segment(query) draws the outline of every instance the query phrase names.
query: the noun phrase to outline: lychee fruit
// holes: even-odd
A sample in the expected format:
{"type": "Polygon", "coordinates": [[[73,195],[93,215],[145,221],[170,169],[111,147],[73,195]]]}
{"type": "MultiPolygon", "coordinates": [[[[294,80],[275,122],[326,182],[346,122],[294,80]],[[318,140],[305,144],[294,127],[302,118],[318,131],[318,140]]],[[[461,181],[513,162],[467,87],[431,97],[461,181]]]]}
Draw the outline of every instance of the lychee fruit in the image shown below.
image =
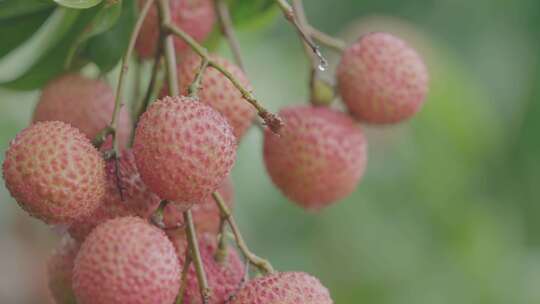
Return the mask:
{"type": "Polygon", "coordinates": [[[212,192],[216,190],[230,172],[234,164],[236,155],[236,139],[230,126],[224,117],[209,106],[188,97],[166,97],[153,103],[141,117],[136,130],[133,149],[137,166],[142,179],[149,189],[163,199],[172,201],[179,205],[183,204],[187,206],[196,203],[202,203],[212,192]]]}
{"type": "Polygon", "coordinates": [[[276,273],[257,278],[250,281],[239,291],[231,302],[231,304],[257,304],[261,303],[298,304],[332,304],[333,302],[327,288],[323,286],[318,279],[308,274],[300,272],[283,272],[281,273],[276,273]]]}
{"type": "Polygon", "coordinates": [[[281,110],[279,114],[286,124],[279,136],[267,130],[264,137],[264,159],[267,170],[273,182],[285,195],[305,209],[314,210],[319,209],[348,196],[356,187],[364,173],[367,159],[367,142],[361,130],[354,120],[343,113],[324,107],[300,106],[292,106],[281,110]]]}
{"type": "MultiPolygon", "coordinates": [[[[257,112],[253,106],[245,101],[242,95],[229,79],[213,67],[208,67],[204,72],[198,96],[201,102],[206,103],[219,112],[225,117],[233,128],[235,136],[240,140],[251,125],[257,112]]],[[[187,94],[189,87],[194,80],[201,63],[201,57],[194,53],[184,56],[178,66],[179,82],[183,94],[187,94]]],[[[214,54],[211,58],[216,62],[224,67],[245,87],[249,89],[251,86],[249,81],[241,69],[227,60],[214,54]]]]}
{"type": "MultiPolygon", "coordinates": [[[[195,226],[199,234],[206,233],[216,236],[219,232],[220,220],[220,210],[217,205],[212,196],[210,195],[199,204],[195,204],[191,209],[195,226]]],[[[182,233],[184,229],[183,207],[178,207],[175,203],[170,203],[164,208],[163,215],[163,221],[166,227],[178,227],[177,229],[182,233]]],[[[228,176],[217,190],[227,205],[230,209],[233,207],[234,199],[234,190],[232,181],[228,176]]]]}
{"type": "MultiPolygon", "coordinates": [[[[216,260],[215,255],[217,250],[216,237],[208,234],[203,234],[199,236],[199,249],[211,294],[208,304],[219,304],[228,303],[228,301],[241,286],[245,272],[245,267],[238,254],[231,246],[227,246],[227,252],[226,259],[220,262],[216,260]]],[[[193,263],[192,263],[188,272],[185,292],[183,298],[185,304],[203,304],[199,288],[196,272],[193,263]]],[[[173,242],[177,251],[178,256],[181,266],[185,263],[186,250],[188,250],[187,241],[183,238],[175,238],[173,242]]]]}
{"type": "Polygon", "coordinates": [[[79,304],[111,304],[115,303],[132,304],[172,304],[179,290],[181,269],[174,247],[163,231],[136,217],[124,217],[110,220],[96,227],[85,240],[80,249],[75,262],[73,277],[73,288],[79,304]]]}
{"type": "MultiPolygon", "coordinates": [[[[192,37],[198,42],[202,42],[210,33],[216,20],[215,12],[212,0],[171,0],[169,3],[172,22],[192,37]]],[[[155,54],[158,41],[160,23],[157,9],[153,5],[148,13],[141,28],[135,47],[139,55],[143,58],[150,58],[155,54]]],[[[174,43],[176,52],[181,52],[187,50],[188,46],[184,41],[175,36],[174,43]]],[[[140,9],[144,4],[146,0],[138,0],[140,9]]]]}
{"type": "MultiPolygon", "coordinates": [[[[46,85],[42,92],[33,114],[33,122],[44,121],[52,121],[56,120],[65,122],[79,129],[91,140],[103,129],[110,123],[114,108],[115,98],[115,94],[110,86],[102,80],[90,79],[78,74],[66,74],[53,80],[46,85]]],[[[117,133],[119,143],[121,147],[126,147],[130,139],[130,135],[132,131],[132,126],[130,116],[125,107],[122,107],[119,114],[117,133]]]]}
{"type": "Polygon", "coordinates": [[[95,210],[101,202],[105,191],[105,164],[100,154],[92,145],[86,136],[77,129],[65,123],[58,121],[36,123],[28,127],[18,134],[11,143],[6,153],[3,165],[3,176],[8,189],[20,206],[32,215],[50,224],[64,224],[89,214],[95,210]]]}
{"type": "Polygon", "coordinates": [[[344,102],[351,114],[360,121],[376,124],[388,124],[400,122],[409,118],[419,111],[426,98],[428,87],[428,73],[425,65],[419,54],[404,41],[390,34],[381,32],[375,32],[363,36],[346,50],[337,69],[338,88],[344,102]]]}
{"type": "Polygon", "coordinates": [[[60,245],[54,252],[48,260],[47,265],[47,274],[49,290],[49,293],[57,304],[77,304],[72,286],[72,276],[75,259],[79,249],[79,244],[67,235],[63,237],[60,245]]]}

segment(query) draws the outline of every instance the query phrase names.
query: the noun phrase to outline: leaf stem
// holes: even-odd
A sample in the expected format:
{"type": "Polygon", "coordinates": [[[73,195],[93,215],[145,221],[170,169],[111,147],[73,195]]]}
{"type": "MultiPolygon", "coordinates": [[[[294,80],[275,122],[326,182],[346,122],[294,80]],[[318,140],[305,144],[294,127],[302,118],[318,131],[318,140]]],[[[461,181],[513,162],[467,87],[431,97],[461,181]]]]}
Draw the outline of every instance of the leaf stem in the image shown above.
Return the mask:
{"type": "Polygon", "coordinates": [[[246,259],[254,266],[260,271],[265,274],[275,272],[270,262],[258,256],[251,252],[244,240],[234,218],[229,210],[220,194],[217,192],[213,192],[212,195],[214,199],[220,210],[222,217],[225,218],[229,225],[233,234],[238,247],[246,259]]]}
{"type": "Polygon", "coordinates": [[[245,73],[245,66],[241,54],[240,45],[237,38],[234,28],[230,13],[226,0],[215,0],[215,5],[222,33],[226,38],[236,63],[245,73]]]}
{"type": "Polygon", "coordinates": [[[183,213],[186,229],[186,233],[192,260],[193,260],[197,276],[200,291],[203,303],[208,303],[210,296],[211,291],[209,287],[202,259],[200,254],[199,245],[197,240],[197,236],[193,220],[192,214],[190,210],[183,213]]]}
{"type": "Polygon", "coordinates": [[[217,70],[230,80],[233,85],[239,90],[245,100],[251,104],[258,111],[258,115],[265,121],[265,123],[273,132],[278,133],[283,125],[282,121],[277,115],[270,112],[262,106],[252,93],[241,84],[239,80],[235,77],[224,67],[211,58],[207,49],[202,46],[189,35],[180,28],[169,22],[164,22],[163,27],[186,42],[202,59],[208,61],[208,66],[215,68],[217,70]]]}

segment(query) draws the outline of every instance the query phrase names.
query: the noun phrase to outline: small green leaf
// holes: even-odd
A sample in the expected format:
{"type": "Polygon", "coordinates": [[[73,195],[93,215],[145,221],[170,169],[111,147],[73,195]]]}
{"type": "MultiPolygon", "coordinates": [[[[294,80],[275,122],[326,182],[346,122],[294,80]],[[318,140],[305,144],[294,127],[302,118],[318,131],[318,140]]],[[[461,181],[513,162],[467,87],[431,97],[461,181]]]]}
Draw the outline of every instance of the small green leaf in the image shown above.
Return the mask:
{"type": "Polygon", "coordinates": [[[135,23],[137,14],[135,1],[123,1],[121,14],[115,25],[107,31],[93,37],[89,40],[81,54],[85,58],[95,63],[103,73],[110,71],[119,61],[122,57],[128,45],[130,35],[135,23]]]}
{"type": "Polygon", "coordinates": [[[12,18],[34,13],[54,7],[54,2],[47,0],[0,0],[0,20],[12,18]]]}
{"type": "Polygon", "coordinates": [[[102,2],[104,0],[54,0],[54,3],[55,2],[62,6],[75,9],[87,9],[96,6],[102,2]]]}
{"type": "Polygon", "coordinates": [[[14,49],[0,60],[0,83],[4,83],[12,81],[22,76],[36,64],[65,34],[70,28],[76,20],[79,13],[79,11],[62,8],[58,8],[47,20],[25,43],[14,49]]]}

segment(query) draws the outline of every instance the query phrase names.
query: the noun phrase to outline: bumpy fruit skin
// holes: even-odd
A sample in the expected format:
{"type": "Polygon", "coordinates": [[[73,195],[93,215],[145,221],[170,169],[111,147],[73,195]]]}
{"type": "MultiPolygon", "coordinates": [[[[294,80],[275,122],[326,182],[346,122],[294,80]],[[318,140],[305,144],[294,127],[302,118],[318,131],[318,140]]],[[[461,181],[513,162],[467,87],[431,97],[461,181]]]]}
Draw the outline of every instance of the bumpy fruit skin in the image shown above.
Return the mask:
{"type": "MultiPolygon", "coordinates": [[[[200,90],[198,94],[200,101],[209,105],[226,117],[228,121],[233,128],[235,136],[240,140],[251,125],[256,114],[255,108],[243,99],[242,95],[230,81],[230,80],[214,68],[208,67],[205,71],[202,81],[200,90]]],[[[189,87],[193,81],[201,63],[200,56],[193,53],[185,56],[178,66],[179,80],[180,87],[183,94],[187,95],[189,87]]],[[[244,87],[250,88],[251,86],[249,81],[241,69],[227,60],[214,54],[212,59],[226,68],[231,74],[237,78],[244,87]]]]}
{"type": "Polygon", "coordinates": [[[420,110],[428,91],[428,73],[425,65],[419,54],[402,40],[388,33],[374,32],[363,36],[345,51],[337,70],[337,75],[339,91],[345,104],[353,116],[361,121],[376,124],[387,124],[396,123],[408,119],[420,110]]]}
{"type": "Polygon", "coordinates": [[[212,192],[216,190],[230,172],[234,164],[236,155],[236,141],[232,129],[223,116],[207,105],[187,97],[166,97],[153,103],[141,117],[136,130],[133,149],[137,166],[142,179],[149,189],[163,199],[173,201],[177,204],[189,205],[203,202],[212,192]]]}
{"type": "MultiPolygon", "coordinates": [[[[199,234],[206,233],[216,236],[219,232],[220,216],[220,211],[212,196],[208,196],[204,201],[199,204],[194,205],[191,209],[196,229],[199,234]]],[[[176,204],[172,203],[166,206],[163,212],[163,221],[166,227],[178,227],[179,233],[183,233],[184,229],[183,209],[181,205],[179,208],[176,204]]],[[[232,181],[228,176],[217,190],[229,208],[232,209],[234,202],[234,189],[232,181]]]]}
{"type": "MultiPolygon", "coordinates": [[[[196,40],[202,42],[210,33],[216,20],[215,12],[212,0],[169,0],[172,22],[196,40]]],[[[159,24],[158,11],[153,5],[144,21],[135,46],[139,55],[144,58],[151,58],[155,53],[159,35],[159,24]]],[[[187,49],[188,45],[184,41],[179,38],[175,37],[174,42],[176,52],[181,52],[187,49]]],[[[144,4],[146,0],[138,0],[140,9],[144,4]]]]}
{"type": "MultiPolygon", "coordinates": [[[[43,90],[39,101],[34,111],[33,118],[33,122],[44,121],[52,121],[56,120],[65,122],[79,129],[91,140],[110,122],[114,107],[115,97],[113,90],[108,84],[101,80],[90,79],[77,74],[67,74],[50,81],[43,90]]],[[[120,111],[118,125],[118,138],[120,146],[124,148],[128,144],[132,130],[131,120],[128,112],[124,106],[120,111]]]]}
{"type": "Polygon", "coordinates": [[[79,244],[73,239],[66,235],[62,240],[60,245],[51,256],[48,260],[47,265],[47,275],[50,295],[55,300],[51,303],[64,304],[76,304],[75,296],[72,287],[72,276],[75,259],[79,249],[79,244]]]}
{"type": "Polygon", "coordinates": [[[300,272],[284,272],[272,274],[252,280],[245,285],[236,295],[230,304],[261,304],[259,303],[276,304],[332,304],[333,302],[326,287],[324,287],[318,279],[308,274],[300,272]]]}
{"type": "Polygon", "coordinates": [[[87,215],[94,211],[99,205],[105,192],[105,164],[99,153],[85,136],[78,130],[63,122],[55,121],[36,123],[20,132],[11,143],[6,153],[3,165],[3,174],[6,185],[11,194],[22,208],[34,216],[50,224],[62,224],[69,223],[76,219],[87,215]]]}
{"type": "Polygon", "coordinates": [[[324,107],[300,106],[293,106],[281,110],[279,114],[286,124],[280,136],[266,130],[264,140],[264,159],[267,170],[273,182],[285,195],[305,209],[314,210],[319,209],[348,196],[356,187],[364,173],[367,157],[367,142],[361,130],[350,117],[340,112],[324,107]]]}
{"type": "Polygon", "coordinates": [[[125,217],[110,220],[96,227],[82,245],[75,261],[73,277],[73,287],[79,304],[111,304],[115,303],[130,304],[172,304],[178,292],[180,284],[180,266],[173,246],[163,231],[136,217],[125,217]]]}
{"type": "MultiPolygon", "coordinates": [[[[227,301],[241,286],[245,271],[245,268],[238,254],[231,245],[227,247],[227,258],[220,263],[216,261],[215,256],[217,248],[216,237],[208,234],[203,234],[199,236],[199,247],[202,260],[207,277],[208,285],[211,290],[211,295],[208,304],[219,304],[228,303],[227,301]]],[[[184,304],[202,304],[196,272],[192,262],[188,273],[184,298],[184,304]]],[[[185,254],[188,247],[185,238],[180,237],[172,240],[175,246],[181,266],[185,264],[185,254]]]]}

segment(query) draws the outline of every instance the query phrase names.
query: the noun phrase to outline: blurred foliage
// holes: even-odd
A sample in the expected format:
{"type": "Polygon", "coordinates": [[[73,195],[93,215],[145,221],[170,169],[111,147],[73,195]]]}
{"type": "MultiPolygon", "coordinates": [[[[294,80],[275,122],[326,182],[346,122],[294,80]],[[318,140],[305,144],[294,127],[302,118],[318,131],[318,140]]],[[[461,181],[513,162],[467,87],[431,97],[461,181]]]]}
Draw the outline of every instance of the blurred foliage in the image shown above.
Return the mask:
{"type": "MultiPolygon", "coordinates": [[[[540,186],[540,63],[538,59],[540,27],[540,2],[535,0],[504,1],[500,0],[444,0],[440,1],[350,0],[330,1],[310,0],[305,2],[310,23],[323,30],[349,38],[367,30],[393,31],[415,45],[425,57],[431,73],[431,87],[428,101],[420,114],[405,124],[381,128],[365,127],[370,145],[368,171],[357,191],[349,198],[318,214],[307,214],[284,198],[266,176],[261,153],[262,135],[255,127],[242,142],[233,176],[236,186],[239,223],[254,251],[269,258],[279,270],[303,270],[317,275],[331,290],[336,303],[427,304],[461,303],[465,304],[540,303],[540,186]]],[[[303,103],[307,97],[307,65],[296,34],[268,1],[231,1],[250,78],[260,99],[274,111],[288,104],[303,103]]],[[[25,43],[56,9],[49,2],[25,0],[26,7],[16,0],[0,1],[0,58],[25,43]]],[[[125,0],[118,21],[109,30],[101,31],[77,46],[77,58],[95,63],[102,71],[108,71],[116,65],[126,45],[135,8],[132,2],[125,0]]],[[[66,55],[89,24],[96,24],[102,4],[86,11],[66,32],[41,58],[40,62],[10,86],[21,89],[39,88],[49,78],[63,71],[66,55]]],[[[29,120],[36,92],[20,93],[4,90],[0,94],[0,148],[5,149],[9,141],[29,120]]],[[[8,227],[21,212],[2,188],[1,227],[8,227]]],[[[227,54],[226,44],[216,42],[218,51],[227,54]]],[[[337,60],[328,50],[324,52],[330,59],[337,60]]],[[[0,235],[14,232],[5,228],[0,235]]],[[[114,83],[116,69],[109,78],[114,83]]]]}

